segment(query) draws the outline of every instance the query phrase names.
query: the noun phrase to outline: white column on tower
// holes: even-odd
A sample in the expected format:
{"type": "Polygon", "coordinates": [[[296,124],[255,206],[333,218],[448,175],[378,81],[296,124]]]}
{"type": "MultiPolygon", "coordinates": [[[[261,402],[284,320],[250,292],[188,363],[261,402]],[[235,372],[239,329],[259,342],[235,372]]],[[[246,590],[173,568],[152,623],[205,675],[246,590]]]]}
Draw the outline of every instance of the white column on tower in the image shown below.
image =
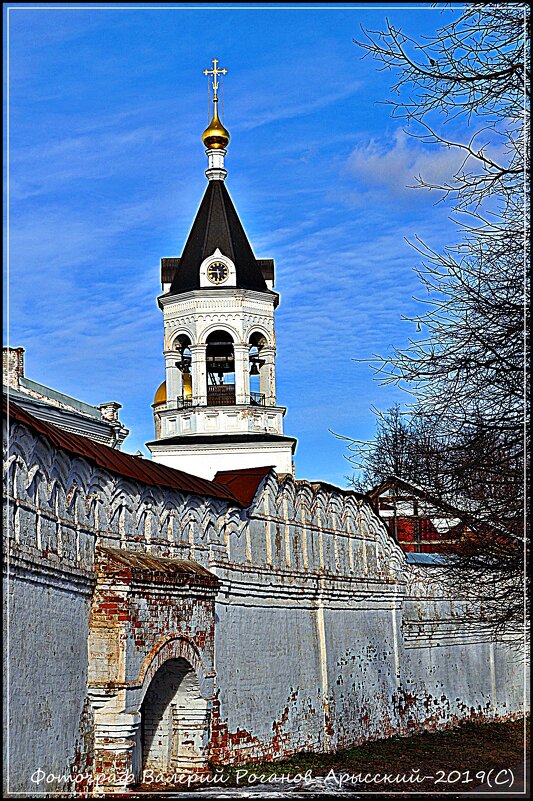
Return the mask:
{"type": "Polygon", "coordinates": [[[181,356],[179,352],[175,351],[165,351],[164,354],[165,358],[166,376],[167,399],[167,403],[174,403],[177,397],[181,396],[183,393],[183,386],[182,375],[179,369],[176,365],[176,362],[180,360],[181,356]]]}
{"type": "Polygon", "coordinates": [[[276,385],[275,362],[275,347],[265,346],[261,348],[259,355],[260,359],[263,363],[260,369],[260,391],[265,397],[265,403],[269,406],[276,406],[276,385]]]}
{"type": "Polygon", "coordinates": [[[234,344],[235,373],[235,382],[236,404],[249,404],[250,389],[249,366],[249,345],[245,344],[234,344]]]}
{"type": "Polygon", "coordinates": [[[207,405],[207,381],[206,358],[206,352],[207,346],[204,344],[190,346],[191,356],[192,391],[193,403],[203,406],[207,405]]]}

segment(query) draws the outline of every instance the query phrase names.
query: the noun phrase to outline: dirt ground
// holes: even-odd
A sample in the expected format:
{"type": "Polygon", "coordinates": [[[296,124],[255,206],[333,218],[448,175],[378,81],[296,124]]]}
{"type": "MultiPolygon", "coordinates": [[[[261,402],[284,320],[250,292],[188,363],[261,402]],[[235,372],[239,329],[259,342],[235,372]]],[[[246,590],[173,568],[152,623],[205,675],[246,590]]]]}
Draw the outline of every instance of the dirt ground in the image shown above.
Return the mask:
{"type": "Polygon", "coordinates": [[[525,750],[529,753],[529,718],[512,721],[488,723],[469,722],[444,731],[407,737],[394,737],[331,754],[302,753],[283,761],[232,767],[217,766],[210,781],[194,781],[188,784],[144,784],[126,795],[131,798],[159,797],[169,795],[183,797],[266,797],[309,798],[313,795],[333,797],[342,795],[356,797],[405,793],[439,794],[444,793],[458,797],[471,793],[483,786],[482,792],[493,797],[495,793],[517,793],[523,786],[523,769],[525,750]]]}

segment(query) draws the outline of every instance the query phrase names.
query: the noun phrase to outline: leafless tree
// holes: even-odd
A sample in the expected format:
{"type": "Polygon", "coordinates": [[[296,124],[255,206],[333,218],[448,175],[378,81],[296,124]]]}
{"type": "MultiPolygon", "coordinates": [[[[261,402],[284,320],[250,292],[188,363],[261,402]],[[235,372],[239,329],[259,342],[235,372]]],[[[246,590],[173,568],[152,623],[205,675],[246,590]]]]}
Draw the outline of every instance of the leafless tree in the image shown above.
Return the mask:
{"type": "Polygon", "coordinates": [[[426,417],[414,415],[410,412],[403,412],[399,403],[384,412],[373,408],[376,419],[376,435],[373,441],[356,440],[351,438],[345,438],[348,442],[348,458],[356,471],[350,481],[358,491],[364,492],[393,476],[409,481],[421,486],[431,485],[437,497],[446,489],[437,485],[444,474],[442,459],[446,451],[446,444],[426,417]]]}
{"type": "Polygon", "coordinates": [[[526,112],[529,95],[529,10],[526,4],[491,5],[473,3],[458,11],[444,8],[441,14],[451,16],[453,20],[436,31],[435,35],[415,40],[387,21],[385,31],[363,31],[364,40],[353,40],[380,63],[380,70],[397,71],[398,79],[390,89],[397,99],[389,100],[393,116],[415,125],[418,130],[409,132],[426,142],[459,149],[465,159],[454,175],[441,185],[427,184],[420,175],[418,184],[453,197],[459,208],[471,209],[484,203],[489,196],[507,199],[521,194],[524,178],[526,112]],[[467,139],[460,140],[443,132],[443,128],[459,118],[469,134],[467,139]]]}
{"type": "Polygon", "coordinates": [[[447,21],[432,37],[414,39],[387,21],[384,31],[363,31],[363,39],[355,42],[385,70],[391,70],[397,78],[392,88],[392,116],[402,120],[408,133],[428,145],[455,149],[463,155],[458,169],[440,184],[428,182],[423,175],[415,176],[415,185],[451,202],[460,244],[433,247],[418,239],[412,244],[421,258],[417,270],[424,291],[422,313],[408,319],[415,323],[421,335],[411,339],[406,348],[371,359],[379,381],[399,385],[413,397],[406,413],[392,410],[378,417],[377,437],[370,443],[351,442],[351,458],[362,479],[378,478],[383,467],[393,467],[399,477],[422,483],[437,496],[459,505],[472,536],[449,574],[456,583],[476,594],[495,630],[523,632],[525,547],[524,514],[524,467],[528,433],[527,429],[529,350],[528,346],[529,228],[529,9],[523,4],[472,4],[458,10],[448,7],[442,11],[447,21]],[[463,137],[452,133],[462,129],[463,137]]]}

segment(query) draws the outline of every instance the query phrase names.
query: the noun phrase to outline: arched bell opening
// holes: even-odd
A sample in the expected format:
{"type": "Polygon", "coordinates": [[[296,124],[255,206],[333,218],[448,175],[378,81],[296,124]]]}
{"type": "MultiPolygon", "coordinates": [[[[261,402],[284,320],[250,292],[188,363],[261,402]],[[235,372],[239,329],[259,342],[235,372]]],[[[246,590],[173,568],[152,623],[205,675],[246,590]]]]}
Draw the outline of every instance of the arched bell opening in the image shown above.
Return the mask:
{"type": "Polygon", "coordinates": [[[181,371],[181,382],[182,394],[181,396],[183,405],[191,405],[193,393],[192,386],[192,375],[191,371],[192,357],[190,348],[191,344],[190,338],[186,334],[181,334],[174,340],[174,350],[180,355],[175,365],[181,371]]]}
{"type": "Polygon", "coordinates": [[[249,339],[249,365],[250,387],[250,401],[251,405],[265,405],[265,374],[264,376],[265,363],[261,356],[261,350],[267,343],[266,339],[260,332],[254,332],[249,339]]]}
{"type": "Polygon", "coordinates": [[[209,736],[207,701],[202,697],[198,680],[195,671],[187,660],[181,657],[166,661],[155,674],[148,688],[141,706],[141,733],[143,770],[151,770],[170,774],[176,772],[185,773],[201,771],[207,767],[206,755],[209,736]]]}
{"type": "Polygon", "coordinates": [[[235,384],[235,362],[233,338],[228,332],[218,330],[211,333],[207,338],[206,358],[207,380],[207,406],[218,406],[235,405],[236,401],[235,384]]]}

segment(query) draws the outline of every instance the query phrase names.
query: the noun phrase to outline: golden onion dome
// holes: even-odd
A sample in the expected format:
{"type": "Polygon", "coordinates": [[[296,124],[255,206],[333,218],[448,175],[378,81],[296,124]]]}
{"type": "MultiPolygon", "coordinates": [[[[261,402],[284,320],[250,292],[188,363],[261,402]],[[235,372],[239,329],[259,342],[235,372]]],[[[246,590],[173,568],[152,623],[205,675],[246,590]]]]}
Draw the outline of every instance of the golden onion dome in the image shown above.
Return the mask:
{"type": "Polygon", "coordinates": [[[159,405],[167,402],[166,381],[163,381],[158,388],[155,394],[154,399],[154,405],[159,405]]]}
{"type": "Polygon", "coordinates": [[[202,141],[207,149],[220,149],[228,146],[230,139],[230,135],[228,130],[223,125],[218,116],[218,101],[214,100],[214,109],[212,119],[202,136],[202,141]]]}

